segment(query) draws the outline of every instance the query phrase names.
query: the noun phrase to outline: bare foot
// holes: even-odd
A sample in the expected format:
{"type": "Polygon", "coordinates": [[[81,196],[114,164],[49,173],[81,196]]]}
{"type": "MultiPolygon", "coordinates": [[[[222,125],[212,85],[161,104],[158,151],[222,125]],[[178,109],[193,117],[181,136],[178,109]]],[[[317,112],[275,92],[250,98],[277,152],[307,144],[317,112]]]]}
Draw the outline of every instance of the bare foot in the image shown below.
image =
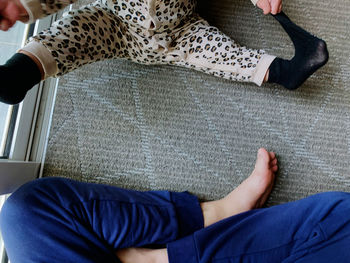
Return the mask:
{"type": "Polygon", "coordinates": [[[251,175],[229,194],[222,199],[215,201],[201,203],[204,219],[204,226],[208,226],[223,219],[252,209],[259,208],[265,203],[273,187],[275,177],[275,173],[278,169],[276,155],[272,152],[268,152],[262,147],[258,152],[255,168],[251,175]]]}
{"type": "Polygon", "coordinates": [[[128,248],[124,249],[121,249],[116,252],[117,256],[121,261],[123,263],[168,263],[168,257],[167,250],[165,249],[157,249],[137,248],[128,248]]]}
{"type": "MultiPolygon", "coordinates": [[[[220,200],[201,203],[204,219],[204,225],[208,226],[223,219],[255,208],[260,208],[266,201],[273,187],[275,177],[275,173],[278,169],[275,153],[266,151],[265,149],[261,148],[258,152],[257,160],[252,174],[227,196],[220,200]]],[[[167,249],[126,248],[117,251],[117,257],[124,263],[168,263],[167,249]]]]}

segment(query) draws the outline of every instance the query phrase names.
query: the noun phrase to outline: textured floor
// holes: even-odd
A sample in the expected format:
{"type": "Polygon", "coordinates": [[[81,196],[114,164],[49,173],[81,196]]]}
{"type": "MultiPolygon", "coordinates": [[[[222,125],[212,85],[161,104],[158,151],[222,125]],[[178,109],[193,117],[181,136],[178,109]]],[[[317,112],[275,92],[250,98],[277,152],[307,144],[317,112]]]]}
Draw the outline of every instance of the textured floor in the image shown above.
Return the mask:
{"type": "MultiPolygon", "coordinates": [[[[280,168],[276,185],[269,201],[270,205],[297,199],[318,192],[332,190],[350,191],[350,46],[348,42],[350,38],[350,6],[341,1],[284,0],[284,11],[296,22],[314,34],[326,40],[330,53],[330,62],[314,75],[298,91],[290,92],[274,85],[265,85],[259,88],[253,84],[234,83],[186,69],[168,66],[144,66],[120,60],[107,61],[87,66],[60,79],[48,146],[44,176],[61,176],[84,181],[104,183],[137,189],[152,189],[187,190],[207,200],[223,196],[249,175],[254,165],[256,150],[262,146],[278,153],[280,168]]],[[[246,0],[200,0],[199,11],[212,24],[220,28],[239,43],[255,48],[262,48],[273,54],[287,58],[293,55],[291,42],[272,16],[264,16],[246,0]]]]}

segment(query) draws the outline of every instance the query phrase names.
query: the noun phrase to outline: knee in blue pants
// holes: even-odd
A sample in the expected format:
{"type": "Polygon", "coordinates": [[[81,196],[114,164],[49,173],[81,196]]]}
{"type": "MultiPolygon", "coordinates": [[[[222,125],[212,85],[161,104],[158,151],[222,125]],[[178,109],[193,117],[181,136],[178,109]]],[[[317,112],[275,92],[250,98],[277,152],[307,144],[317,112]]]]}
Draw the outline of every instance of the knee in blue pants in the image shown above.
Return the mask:
{"type": "Polygon", "coordinates": [[[54,194],[57,190],[51,191],[54,189],[60,189],[64,179],[60,178],[44,178],[46,179],[35,180],[26,184],[21,187],[10,196],[6,201],[2,209],[0,217],[0,224],[2,232],[6,234],[9,231],[13,231],[14,227],[20,229],[22,225],[27,226],[34,222],[36,217],[40,210],[45,210],[47,204],[52,202],[55,198],[54,194]]]}
{"type": "Polygon", "coordinates": [[[74,195],[70,194],[67,188],[67,183],[66,179],[60,178],[42,178],[44,179],[35,180],[22,186],[7,199],[1,211],[0,220],[1,229],[5,234],[9,231],[15,231],[12,229],[18,229],[23,225],[28,226],[36,221],[36,217],[40,216],[42,213],[46,213],[50,211],[50,207],[55,204],[62,204],[66,202],[73,202],[74,195]],[[67,195],[63,193],[67,191],[67,195]]]}
{"type": "Polygon", "coordinates": [[[91,235],[91,242],[85,242],[85,247],[81,245],[81,238],[71,214],[65,210],[64,204],[71,198],[73,203],[75,195],[69,194],[70,190],[65,180],[60,178],[46,178],[33,181],[24,185],[12,194],[5,203],[0,216],[0,226],[6,249],[10,259],[14,263],[26,262],[31,263],[38,262],[62,262],[59,258],[54,256],[66,250],[67,262],[82,262],[86,263],[97,262],[101,259],[107,262],[118,262],[113,252],[109,250],[108,246],[99,242],[92,242],[97,239],[91,235]],[[62,192],[68,193],[62,195],[62,192]]]}
{"type": "Polygon", "coordinates": [[[185,192],[181,193],[174,193],[166,191],[158,191],[140,192],[104,185],[83,183],[61,178],[47,178],[34,181],[23,186],[19,189],[8,199],[0,216],[0,222],[6,248],[12,263],[44,263],[48,262],[55,263],[62,262],[71,263],[119,262],[115,254],[117,249],[128,247],[135,247],[156,244],[165,244],[195,231],[203,227],[203,217],[200,205],[197,198],[185,192]]]}

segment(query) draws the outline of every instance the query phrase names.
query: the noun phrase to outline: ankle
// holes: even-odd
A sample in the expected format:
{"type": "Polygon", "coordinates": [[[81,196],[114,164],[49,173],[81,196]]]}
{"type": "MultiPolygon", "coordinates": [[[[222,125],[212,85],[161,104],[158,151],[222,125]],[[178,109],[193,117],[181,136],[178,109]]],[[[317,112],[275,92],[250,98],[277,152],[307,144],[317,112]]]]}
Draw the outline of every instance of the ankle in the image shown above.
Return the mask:
{"type": "MultiPolygon", "coordinates": [[[[143,250],[143,256],[142,263],[168,263],[168,258],[167,249],[143,249],[141,248],[139,249],[143,250]]],[[[132,263],[135,263],[142,262],[135,260],[137,261],[132,263]]]]}
{"type": "Polygon", "coordinates": [[[0,66],[0,77],[2,81],[2,84],[0,88],[0,102],[8,104],[16,104],[21,102],[24,98],[28,90],[30,90],[33,86],[41,81],[41,74],[40,70],[38,66],[34,60],[28,56],[22,53],[15,53],[4,65],[0,66]]]}
{"type": "Polygon", "coordinates": [[[119,259],[122,263],[168,263],[168,258],[167,249],[159,249],[137,248],[124,248],[126,249],[121,249],[116,252],[116,254],[119,259]]]}
{"type": "Polygon", "coordinates": [[[169,262],[168,257],[167,249],[156,249],[155,251],[154,249],[155,257],[155,261],[153,262],[158,263],[167,263],[169,262]]]}
{"type": "Polygon", "coordinates": [[[328,53],[326,43],[322,40],[314,36],[302,28],[295,24],[282,12],[274,16],[286,32],[292,41],[295,49],[295,54],[292,59],[288,60],[277,58],[270,64],[268,82],[279,84],[290,90],[294,90],[303,84],[312,74],[326,63],[328,59],[328,53]]]}
{"type": "Polygon", "coordinates": [[[204,227],[206,227],[216,222],[217,220],[217,213],[215,203],[216,205],[216,201],[207,201],[209,202],[204,202],[200,203],[200,204],[202,211],[204,222],[204,227]]]}
{"type": "Polygon", "coordinates": [[[204,221],[204,227],[210,226],[211,225],[223,219],[224,219],[230,215],[232,211],[231,210],[227,211],[228,206],[229,207],[231,208],[232,207],[227,204],[231,201],[226,197],[223,198],[218,200],[212,201],[204,202],[199,205],[201,205],[204,221]]]}
{"type": "Polygon", "coordinates": [[[27,56],[31,59],[33,60],[33,61],[37,66],[40,72],[41,78],[41,80],[43,80],[45,76],[44,68],[43,67],[40,61],[31,53],[24,50],[19,50],[21,51],[17,52],[23,54],[27,56]]]}
{"type": "Polygon", "coordinates": [[[263,82],[268,82],[269,76],[269,68],[266,72],[263,82]]]}

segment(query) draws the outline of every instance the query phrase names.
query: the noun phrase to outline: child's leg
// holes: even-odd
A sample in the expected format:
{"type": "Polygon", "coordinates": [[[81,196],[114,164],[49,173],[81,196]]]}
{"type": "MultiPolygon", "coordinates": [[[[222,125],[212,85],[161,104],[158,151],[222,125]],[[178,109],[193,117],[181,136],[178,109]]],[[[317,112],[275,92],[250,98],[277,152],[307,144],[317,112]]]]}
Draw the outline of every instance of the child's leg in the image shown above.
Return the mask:
{"type": "Polygon", "coordinates": [[[241,47],[215,27],[210,26],[207,22],[195,15],[192,20],[184,25],[180,34],[177,34],[173,44],[174,51],[172,53],[181,55],[170,59],[170,63],[191,68],[221,77],[232,80],[253,82],[260,86],[266,80],[273,83],[277,83],[291,90],[298,88],[306,79],[327,62],[328,58],[328,53],[326,45],[324,41],[313,36],[295,24],[282,12],[274,16],[287,32],[293,42],[295,49],[295,56],[290,60],[286,60],[269,55],[261,50],[254,50],[241,47]]]}
{"type": "Polygon", "coordinates": [[[28,90],[36,84],[40,82],[42,78],[42,75],[38,66],[33,59],[26,55],[20,53],[16,53],[7,61],[5,65],[0,65],[0,77],[1,81],[0,90],[0,102],[8,104],[17,104],[23,100],[28,90]]]}
{"type": "Polygon", "coordinates": [[[72,71],[86,64],[106,59],[119,57],[128,58],[131,45],[134,44],[132,37],[129,33],[125,24],[111,10],[99,3],[95,3],[84,7],[78,10],[71,11],[65,16],[61,20],[57,21],[48,29],[31,38],[27,44],[22,50],[30,52],[36,56],[42,63],[45,73],[45,77],[54,76],[60,76],[72,71]]]}
{"type": "MultiPolygon", "coordinates": [[[[135,43],[126,26],[118,17],[107,8],[97,3],[95,4],[86,6],[78,10],[71,11],[65,16],[61,20],[57,21],[48,29],[31,38],[27,44],[19,52],[29,53],[39,61],[44,71],[44,78],[63,75],[85,64],[105,59],[120,57],[125,58],[129,58],[129,54],[134,53],[139,51],[130,52],[131,48],[135,43]]],[[[9,66],[0,66],[0,74],[2,81],[0,92],[0,100],[4,102],[13,104],[18,103],[23,99],[26,93],[32,86],[40,81],[40,71],[38,67],[35,63],[25,62],[27,60],[23,54],[15,54],[15,61],[12,61],[9,66]],[[20,78],[16,77],[19,73],[25,75],[20,78]],[[26,68],[27,76],[23,72],[23,68],[26,68]],[[2,69],[6,67],[6,72],[2,69]]]]}
{"type": "Polygon", "coordinates": [[[270,67],[269,77],[268,82],[277,83],[291,90],[298,88],[308,77],[321,67],[327,63],[328,59],[328,52],[326,44],[324,41],[312,35],[292,22],[283,12],[282,12],[274,16],[276,20],[280,23],[289,36],[293,43],[295,48],[295,55],[291,60],[287,60],[279,58],[276,58],[273,62],[270,67]]]}
{"type": "Polygon", "coordinates": [[[268,69],[275,57],[267,54],[262,50],[255,50],[240,46],[227,36],[221,32],[215,27],[208,25],[208,23],[196,15],[192,20],[187,23],[182,29],[180,34],[176,36],[176,38],[173,43],[174,51],[181,54],[182,59],[171,63],[174,64],[191,68],[231,80],[249,82],[253,82],[260,86],[264,79],[268,69]]]}

